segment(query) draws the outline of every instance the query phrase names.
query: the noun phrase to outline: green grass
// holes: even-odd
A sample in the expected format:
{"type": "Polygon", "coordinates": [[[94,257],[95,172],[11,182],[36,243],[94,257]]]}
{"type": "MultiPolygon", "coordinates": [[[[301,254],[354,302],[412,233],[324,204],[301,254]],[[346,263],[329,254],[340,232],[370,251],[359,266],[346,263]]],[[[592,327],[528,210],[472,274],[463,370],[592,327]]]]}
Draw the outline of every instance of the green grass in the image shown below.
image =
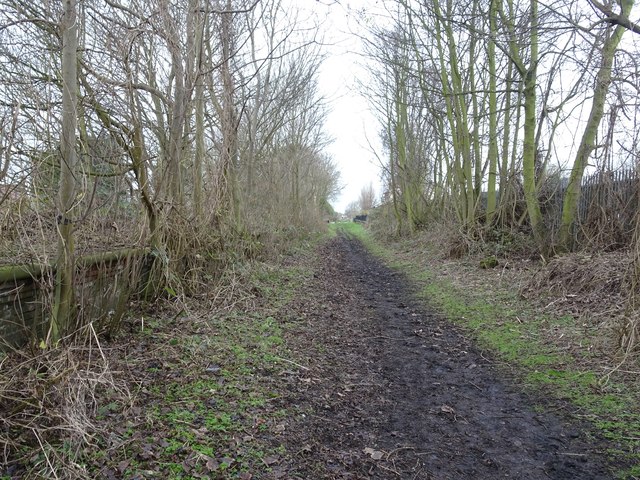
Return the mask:
{"type": "MultiPolygon", "coordinates": [[[[224,317],[212,319],[219,334],[210,338],[205,350],[209,362],[220,366],[219,374],[206,378],[180,379],[164,385],[157,385],[152,391],[160,405],[150,409],[147,415],[147,427],[149,431],[161,432],[162,448],[153,453],[157,456],[155,464],[167,478],[181,479],[192,478],[189,472],[184,471],[183,464],[173,459],[188,456],[204,455],[214,458],[233,458],[229,464],[219,463],[215,474],[232,477],[247,468],[254,468],[258,458],[249,450],[233,451],[229,448],[230,438],[234,434],[253,430],[254,415],[259,415],[266,424],[280,415],[261,410],[274,395],[272,391],[251,379],[256,370],[274,363],[283,344],[281,328],[272,316],[230,314],[224,317]]],[[[200,338],[184,338],[182,343],[189,354],[200,338]]],[[[206,469],[198,474],[207,474],[206,469]]]]}
{"type": "Polygon", "coordinates": [[[360,239],[370,252],[379,257],[389,266],[405,273],[420,290],[419,299],[442,313],[452,322],[461,327],[483,347],[520,372],[524,388],[530,388],[559,399],[569,400],[582,417],[589,419],[600,434],[616,445],[615,456],[636,465],[623,472],[619,472],[620,478],[633,478],[640,474],[640,413],[637,400],[638,389],[609,382],[605,392],[600,386],[600,376],[595,372],[584,369],[577,360],[548,342],[544,341],[540,331],[555,327],[570,327],[576,323],[573,318],[566,316],[556,318],[538,315],[523,301],[517,298],[517,292],[494,292],[489,287],[485,290],[461,288],[446,278],[439,278],[429,272],[426,260],[419,257],[426,253],[412,252],[411,261],[406,261],[400,253],[404,246],[397,244],[386,247],[375,241],[360,224],[344,223],[336,226],[344,235],[360,239]]]}
{"type": "MultiPolygon", "coordinates": [[[[158,380],[145,382],[140,401],[144,409],[142,421],[124,424],[118,435],[125,447],[113,453],[118,457],[105,460],[116,465],[124,461],[130,462],[123,474],[125,478],[139,477],[141,472],[153,472],[154,478],[186,479],[195,478],[237,478],[240,473],[250,471],[255,475],[265,474],[270,468],[261,459],[267,456],[280,456],[285,453],[279,443],[272,441],[280,433],[276,426],[293,413],[276,406],[272,400],[279,397],[278,384],[270,379],[271,373],[290,366],[283,366],[283,358],[293,358],[285,343],[286,309],[300,287],[312,277],[312,272],[308,267],[255,264],[248,271],[247,281],[262,299],[257,308],[237,308],[211,313],[204,325],[192,325],[181,317],[170,320],[146,318],[145,328],[140,337],[154,346],[164,363],[149,368],[144,357],[139,363],[145,377],[158,380]]],[[[105,421],[122,413],[123,405],[105,398],[103,404],[98,406],[98,417],[105,421]]],[[[91,471],[91,465],[103,465],[105,461],[96,450],[83,460],[89,471],[99,475],[98,467],[91,471]]],[[[311,252],[315,243],[308,243],[306,252],[311,252]]]]}
{"type": "MultiPolygon", "coordinates": [[[[309,267],[254,263],[240,272],[243,291],[257,293],[257,298],[241,303],[209,312],[197,297],[177,316],[153,310],[135,313],[135,326],[121,338],[127,358],[113,357],[114,376],[123,375],[122,382],[128,381],[132,395],[124,400],[122,395],[107,388],[97,396],[95,420],[98,432],[89,447],[68,452],[65,444],[51,442],[52,458],[70,459],[91,478],[103,478],[107,471],[119,478],[159,478],[182,479],[199,478],[236,479],[240,473],[249,471],[258,479],[271,469],[261,460],[266,456],[281,456],[285,454],[278,440],[284,418],[294,414],[272,401],[283,395],[275,378],[282,369],[294,369],[282,359],[293,359],[285,343],[286,310],[299,288],[313,276],[309,267]],[[144,328],[140,328],[140,318],[144,318],[144,328]]],[[[37,448],[22,455],[30,461],[25,467],[36,471],[47,468],[45,455],[39,455],[37,448]]],[[[310,255],[320,236],[299,248],[297,253],[310,255]]]]}

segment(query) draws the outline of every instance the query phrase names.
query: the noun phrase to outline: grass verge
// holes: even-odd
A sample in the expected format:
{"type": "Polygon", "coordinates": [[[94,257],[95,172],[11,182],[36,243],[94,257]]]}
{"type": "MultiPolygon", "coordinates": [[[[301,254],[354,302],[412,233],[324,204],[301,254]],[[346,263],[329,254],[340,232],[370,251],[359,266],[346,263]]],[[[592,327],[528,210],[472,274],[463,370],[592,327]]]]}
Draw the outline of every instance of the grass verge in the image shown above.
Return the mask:
{"type": "Polygon", "coordinates": [[[520,298],[517,290],[473,282],[471,288],[464,282],[456,282],[444,275],[436,275],[433,269],[438,267],[431,261],[427,248],[416,249],[413,244],[400,242],[384,245],[377,241],[360,225],[352,223],[340,223],[333,228],[363,242],[367,249],[391,267],[405,273],[417,288],[419,299],[443,314],[452,322],[467,331],[477,341],[479,346],[493,352],[495,358],[512,368],[525,387],[557,400],[567,400],[572,407],[571,415],[592,422],[595,433],[608,439],[611,446],[609,454],[631,467],[619,473],[620,478],[640,478],[640,411],[637,399],[640,398],[640,388],[636,382],[616,381],[590,368],[585,358],[592,354],[587,347],[576,356],[575,351],[563,347],[561,342],[548,340],[553,336],[560,337],[569,331],[573,340],[588,345],[592,343],[598,330],[584,328],[569,316],[552,316],[539,313],[520,298]]]}

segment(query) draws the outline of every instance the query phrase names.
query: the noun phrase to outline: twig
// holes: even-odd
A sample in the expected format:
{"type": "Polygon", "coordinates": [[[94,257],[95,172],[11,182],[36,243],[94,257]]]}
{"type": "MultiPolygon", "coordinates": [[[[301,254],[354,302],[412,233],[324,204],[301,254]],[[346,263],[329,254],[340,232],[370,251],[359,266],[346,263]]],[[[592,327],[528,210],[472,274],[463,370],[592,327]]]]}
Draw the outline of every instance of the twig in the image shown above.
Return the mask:
{"type": "Polygon", "coordinates": [[[397,340],[408,340],[405,338],[399,337],[379,336],[374,336],[370,337],[364,337],[364,340],[374,339],[378,339],[397,340]]]}
{"type": "Polygon", "coordinates": [[[51,472],[56,479],[57,480],[59,480],[59,477],[58,477],[52,464],[41,440],[35,428],[31,428],[31,429],[39,444],[45,458],[48,465],[51,470],[51,472]]]}
{"type": "Polygon", "coordinates": [[[394,454],[400,451],[405,450],[415,450],[415,448],[413,447],[399,447],[387,453],[386,458],[388,460],[394,454]]]}
{"type": "Polygon", "coordinates": [[[478,386],[474,383],[469,381],[467,382],[476,388],[480,391],[483,391],[481,387],[478,386]]]}
{"type": "Polygon", "coordinates": [[[374,383],[359,383],[355,384],[345,384],[344,387],[347,388],[363,386],[361,387],[370,386],[382,387],[382,385],[374,383]]]}
{"type": "Polygon", "coordinates": [[[377,464],[378,467],[384,470],[391,472],[395,474],[399,477],[402,478],[402,474],[396,470],[393,469],[380,464],[377,464]]]}
{"type": "Polygon", "coordinates": [[[289,363],[298,367],[306,371],[308,371],[311,369],[295,362],[281,357],[273,357],[277,360],[283,361],[284,362],[289,363]]]}

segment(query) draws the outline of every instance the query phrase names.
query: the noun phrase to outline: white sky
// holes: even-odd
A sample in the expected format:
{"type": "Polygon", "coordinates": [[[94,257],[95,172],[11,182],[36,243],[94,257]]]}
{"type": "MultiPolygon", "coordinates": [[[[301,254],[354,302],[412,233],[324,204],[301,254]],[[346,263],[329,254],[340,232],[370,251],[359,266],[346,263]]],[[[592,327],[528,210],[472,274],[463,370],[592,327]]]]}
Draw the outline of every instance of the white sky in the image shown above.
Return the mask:
{"type": "MultiPolygon", "coordinates": [[[[375,155],[371,150],[370,143],[379,156],[384,156],[378,135],[379,125],[369,109],[367,101],[358,92],[356,78],[365,83],[368,73],[360,66],[365,61],[360,40],[355,33],[362,29],[358,24],[358,10],[366,10],[367,14],[379,14],[385,3],[380,0],[289,0],[312,14],[322,25],[321,29],[325,32],[325,52],[327,56],[319,75],[320,90],[329,100],[330,111],[326,125],[326,133],[336,141],[328,148],[328,153],[332,156],[341,172],[342,192],[332,203],[337,212],[343,212],[348,204],[358,199],[361,189],[372,183],[379,198],[382,191],[379,166],[375,155]]],[[[590,106],[590,98],[581,96],[572,102],[579,106],[573,111],[568,121],[559,128],[554,137],[551,164],[566,169],[570,167],[590,106]]],[[[638,36],[626,32],[622,47],[634,52],[638,50],[638,36]]],[[[572,111],[569,104],[564,113],[572,111]]],[[[548,138],[543,143],[544,147],[548,146],[548,138]]],[[[573,72],[564,72],[571,77],[573,72]]]]}
{"type": "Polygon", "coordinates": [[[316,2],[314,9],[323,23],[323,28],[326,32],[326,57],[319,75],[320,91],[328,98],[330,110],[326,125],[326,133],[335,140],[328,148],[328,152],[333,158],[341,171],[341,182],[344,186],[342,192],[332,203],[337,212],[343,212],[348,204],[357,200],[363,187],[373,184],[378,196],[381,192],[380,171],[376,158],[369,145],[369,141],[380,155],[382,154],[378,136],[378,125],[370,111],[366,100],[357,91],[356,78],[366,78],[366,73],[361,66],[363,60],[359,53],[362,47],[359,38],[350,32],[359,30],[355,10],[372,4],[371,0],[343,0],[340,4],[325,5],[321,2],[316,2]]]}

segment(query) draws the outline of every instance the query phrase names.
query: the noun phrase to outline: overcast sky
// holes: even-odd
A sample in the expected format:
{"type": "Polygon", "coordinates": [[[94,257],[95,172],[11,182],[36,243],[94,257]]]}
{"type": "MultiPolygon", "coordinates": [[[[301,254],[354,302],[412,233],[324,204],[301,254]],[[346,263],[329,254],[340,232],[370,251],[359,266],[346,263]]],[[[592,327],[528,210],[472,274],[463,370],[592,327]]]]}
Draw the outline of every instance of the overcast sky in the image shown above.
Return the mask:
{"type": "Polygon", "coordinates": [[[340,169],[343,188],[342,192],[332,203],[336,211],[343,212],[348,204],[358,199],[361,189],[372,183],[378,196],[381,192],[380,170],[375,156],[368,144],[370,143],[381,155],[376,121],[369,110],[368,102],[358,92],[356,78],[366,79],[366,74],[362,68],[361,43],[357,36],[351,32],[358,32],[357,10],[373,4],[372,0],[345,0],[327,5],[317,1],[313,7],[320,20],[326,33],[326,49],[327,57],[323,64],[319,79],[321,91],[328,98],[330,110],[326,125],[327,133],[335,140],[327,150],[340,169]]]}
{"type": "MultiPolygon", "coordinates": [[[[291,0],[312,11],[323,24],[327,42],[332,44],[325,47],[327,57],[320,73],[320,89],[330,100],[331,112],[328,119],[326,132],[336,140],[328,149],[341,171],[344,188],[340,196],[332,203],[337,211],[343,212],[348,204],[358,199],[360,190],[372,182],[378,197],[381,193],[380,169],[375,156],[368,144],[368,140],[380,156],[384,156],[378,136],[378,124],[370,111],[366,100],[359,94],[355,80],[359,78],[366,83],[367,75],[361,66],[365,59],[361,56],[362,46],[357,33],[363,33],[358,24],[358,11],[364,9],[369,17],[385,18],[384,0],[291,0]]],[[[543,139],[543,148],[551,148],[551,168],[560,168],[566,176],[572,163],[582,131],[591,106],[590,97],[578,96],[563,109],[566,119],[555,132],[551,146],[547,139],[543,139]]],[[[573,71],[565,71],[557,81],[559,94],[565,94],[575,75],[573,71]]],[[[627,32],[620,47],[631,51],[637,51],[638,36],[627,32]]],[[[560,97],[553,97],[552,101],[558,103],[560,97]]],[[[595,167],[591,164],[587,171],[592,171],[595,167]]]]}

